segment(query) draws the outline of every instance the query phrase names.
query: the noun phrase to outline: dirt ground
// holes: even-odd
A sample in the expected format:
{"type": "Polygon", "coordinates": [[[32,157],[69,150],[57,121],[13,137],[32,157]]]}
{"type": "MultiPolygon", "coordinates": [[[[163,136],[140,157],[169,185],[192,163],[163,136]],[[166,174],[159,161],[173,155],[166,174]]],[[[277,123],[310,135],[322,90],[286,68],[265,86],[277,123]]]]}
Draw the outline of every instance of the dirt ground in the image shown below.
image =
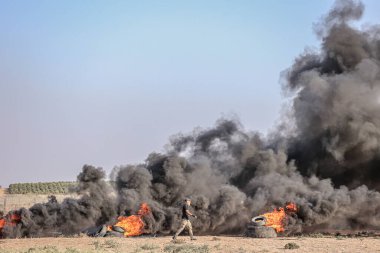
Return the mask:
{"type": "Polygon", "coordinates": [[[341,252],[380,252],[380,239],[375,237],[361,238],[350,238],[328,237],[319,238],[301,237],[292,237],[269,239],[262,239],[239,237],[234,237],[220,236],[216,237],[210,236],[199,236],[197,241],[190,241],[188,237],[180,237],[175,244],[170,237],[163,237],[115,238],[91,238],[87,237],[67,238],[47,238],[25,239],[6,239],[0,240],[0,252],[62,252],[66,253],[89,252],[112,252],[151,253],[161,252],[186,253],[194,252],[203,253],[210,253],[219,252],[224,253],[267,252],[341,252]],[[299,249],[285,249],[285,245],[289,243],[294,243],[298,245],[299,249]]]}

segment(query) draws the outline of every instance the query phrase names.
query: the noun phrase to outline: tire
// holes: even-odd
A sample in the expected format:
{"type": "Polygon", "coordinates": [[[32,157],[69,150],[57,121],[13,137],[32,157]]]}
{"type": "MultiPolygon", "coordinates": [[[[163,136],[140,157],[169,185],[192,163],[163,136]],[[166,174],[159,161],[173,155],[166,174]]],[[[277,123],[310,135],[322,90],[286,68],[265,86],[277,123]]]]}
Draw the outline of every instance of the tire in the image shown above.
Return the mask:
{"type": "Polygon", "coordinates": [[[265,226],[267,220],[265,216],[255,216],[257,217],[253,217],[251,221],[252,221],[251,225],[252,224],[255,226],[265,226]]]}
{"type": "Polygon", "coordinates": [[[253,228],[246,231],[246,233],[245,233],[247,237],[260,238],[273,238],[277,237],[277,234],[274,229],[270,227],[261,226],[257,226],[253,228]]]}
{"type": "Polygon", "coordinates": [[[112,226],[112,230],[120,233],[124,233],[125,231],[122,227],[116,226],[112,226]]]}
{"type": "Polygon", "coordinates": [[[104,225],[102,226],[92,227],[84,231],[84,233],[91,237],[103,237],[107,231],[106,225],[105,227],[104,225]]]}
{"type": "Polygon", "coordinates": [[[119,232],[113,231],[107,231],[107,232],[104,237],[116,237],[123,238],[124,236],[124,234],[119,232]]]}
{"type": "Polygon", "coordinates": [[[96,237],[104,237],[106,235],[107,231],[107,227],[104,225],[103,225],[97,234],[96,237]]]}

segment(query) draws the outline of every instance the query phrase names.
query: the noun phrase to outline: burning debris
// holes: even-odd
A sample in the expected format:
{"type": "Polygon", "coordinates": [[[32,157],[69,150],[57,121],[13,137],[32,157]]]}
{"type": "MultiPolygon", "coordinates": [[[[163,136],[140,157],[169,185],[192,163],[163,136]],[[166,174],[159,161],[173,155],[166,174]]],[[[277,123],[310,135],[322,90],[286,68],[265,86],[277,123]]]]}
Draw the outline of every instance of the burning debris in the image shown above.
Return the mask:
{"type": "Polygon", "coordinates": [[[16,225],[20,222],[21,218],[16,212],[11,212],[6,215],[7,216],[2,217],[2,214],[0,217],[0,238],[4,237],[3,236],[3,229],[5,233],[8,230],[13,230],[16,225]]]}
{"type": "Polygon", "coordinates": [[[283,209],[282,207],[274,209],[272,212],[265,213],[259,216],[252,218],[251,222],[247,225],[246,235],[250,237],[260,237],[258,238],[267,237],[276,237],[277,233],[281,233],[285,232],[289,217],[295,217],[298,209],[295,203],[289,202],[283,209]]]}
{"type": "Polygon", "coordinates": [[[275,209],[271,212],[265,213],[260,216],[264,218],[263,220],[265,224],[264,225],[268,227],[271,227],[275,229],[277,233],[284,232],[285,230],[285,224],[287,216],[288,215],[295,214],[297,211],[297,207],[295,203],[289,203],[283,208],[281,207],[277,209],[275,209]]]}
{"type": "Polygon", "coordinates": [[[123,237],[127,237],[138,236],[150,232],[145,230],[146,225],[143,218],[151,214],[151,211],[149,207],[146,203],[142,203],[140,208],[136,215],[124,216],[119,216],[116,223],[108,226],[104,225],[90,228],[85,230],[84,233],[92,237],[106,237],[110,236],[123,237]]]}
{"type": "Polygon", "coordinates": [[[149,207],[146,203],[143,203],[140,208],[137,215],[126,216],[122,216],[118,217],[118,221],[115,225],[111,226],[108,226],[108,231],[114,231],[121,232],[123,233],[125,237],[133,236],[137,236],[143,234],[144,232],[145,222],[144,224],[143,217],[147,215],[148,215],[152,212],[151,211],[149,207]]]}
{"type": "MultiPolygon", "coordinates": [[[[294,65],[283,74],[284,89],[293,96],[289,115],[279,130],[264,138],[260,134],[244,130],[238,121],[220,119],[214,128],[195,131],[188,135],[177,135],[170,140],[165,153],[151,153],[143,164],[116,167],[111,176],[112,184],[106,181],[105,173],[101,168],[85,165],[78,177],[78,185],[74,192],[81,197],[77,199],[67,198],[61,204],[54,201],[38,204],[30,208],[18,210],[20,221],[17,226],[5,226],[2,231],[4,237],[28,237],[45,236],[55,231],[65,234],[76,234],[87,228],[114,224],[115,220],[120,217],[116,227],[123,229],[123,235],[139,234],[145,226],[152,234],[172,235],[179,226],[180,218],[177,204],[186,196],[192,196],[193,205],[198,217],[192,227],[199,234],[239,234],[243,233],[253,214],[263,213],[261,221],[255,219],[253,223],[265,223],[264,227],[254,225],[256,230],[268,229],[275,233],[294,233],[307,229],[312,232],[324,229],[380,229],[380,179],[379,175],[380,157],[380,28],[375,26],[362,31],[349,25],[360,18],[364,10],[363,4],[351,0],[338,1],[317,28],[322,43],[320,51],[306,52],[296,59],[294,65]],[[150,215],[123,216],[135,213],[143,201],[150,207],[150,215]],[[265,214],[270,206],[285,206],[285,201],[296,203],[265,214]],[[128,224],[138,224],[131,229],[128,224]]],[[[105,226],[102,232],[112,232],[105,226]]]]}

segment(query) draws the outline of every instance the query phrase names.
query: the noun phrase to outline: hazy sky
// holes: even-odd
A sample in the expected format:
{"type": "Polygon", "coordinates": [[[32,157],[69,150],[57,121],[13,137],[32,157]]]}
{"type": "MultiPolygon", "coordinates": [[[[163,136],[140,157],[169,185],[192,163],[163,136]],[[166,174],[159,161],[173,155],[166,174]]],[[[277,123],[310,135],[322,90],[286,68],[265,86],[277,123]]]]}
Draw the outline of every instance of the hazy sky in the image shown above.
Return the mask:
{"type": "MultiPolygon", "coordinates": [[[[220,116],[236,115],[247,129],[265,132],[274,125],[278,118],[283,99],[279,82],[279,73],[290,66],[294,59],[307,46],[318,48],[319,44],[312,30],[312,25],[328,11],[333,2],[329,0],[248,1],[193,1],[96,1],[92,0],[38,1],[0,0],[0,185],[6,186],[11,183],[68,180],[74,180],[84,163],[101,166],[108,172],[116,165],[142,162],[151,151],[162,151],[170,136],[179,132],[189,132],[195,127],[211,127],[220,116]]],[[[363,23],[379,23],[380,0],[364,1],[366,8],[363,23]]]]}

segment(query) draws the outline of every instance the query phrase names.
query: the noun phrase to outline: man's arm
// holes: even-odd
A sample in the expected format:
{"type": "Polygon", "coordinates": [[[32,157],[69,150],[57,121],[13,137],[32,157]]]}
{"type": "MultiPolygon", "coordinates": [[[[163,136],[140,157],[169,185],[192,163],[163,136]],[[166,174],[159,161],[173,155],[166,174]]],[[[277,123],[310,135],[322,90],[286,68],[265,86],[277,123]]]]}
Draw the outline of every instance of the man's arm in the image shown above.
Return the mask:
{"type": "Polygon", "coordinates": [[[188,206],[186,209],[186,214],[195,218],[197,218],[197,216],[193,214],[189,211],[188,206]]]}

